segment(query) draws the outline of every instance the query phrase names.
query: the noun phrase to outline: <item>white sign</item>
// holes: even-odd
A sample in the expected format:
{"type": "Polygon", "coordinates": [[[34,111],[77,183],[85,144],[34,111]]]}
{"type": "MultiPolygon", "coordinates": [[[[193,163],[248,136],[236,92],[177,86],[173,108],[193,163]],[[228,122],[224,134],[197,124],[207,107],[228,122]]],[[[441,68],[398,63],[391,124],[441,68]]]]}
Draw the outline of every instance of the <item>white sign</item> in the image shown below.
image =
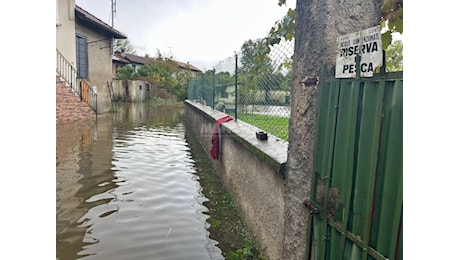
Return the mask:
{"type": "Polygon", "coordinates": [[[357,32],[338,37],[337,39],[338,43],[338,52],[336,60],[336,78],[356,78],[356,71],[359,69],[361,77],[372,77],[375,69],[383,65],[383,57],[382,44],[380,30],[380,26],[377,26],[357,32]],[[358,55],[362,56],[361,57],[359,68],[357,68],[355,58],[358,55]]]}

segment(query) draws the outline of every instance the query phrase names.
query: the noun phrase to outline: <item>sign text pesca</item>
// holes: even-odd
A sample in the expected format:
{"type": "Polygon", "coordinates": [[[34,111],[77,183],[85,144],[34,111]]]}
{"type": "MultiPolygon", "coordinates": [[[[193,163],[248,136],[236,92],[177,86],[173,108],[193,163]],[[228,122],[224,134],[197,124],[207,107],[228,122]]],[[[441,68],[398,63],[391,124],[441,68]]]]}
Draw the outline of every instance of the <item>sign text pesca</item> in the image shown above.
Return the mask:
{"type": "Polygon", "coordinates": [[[362,31],[338,37],[338,53],[336,63],[336,78],[349,78],[356,77],[356,70],[359,69],[363,77],[372,76],[374,71],[377,67],[382,65],[382,51],[381,42],[380,27],[376,26],[362,31]],[[356,68],[355,59],[357,55],[361,55],[361,61],[358,69],[356,68]]]}

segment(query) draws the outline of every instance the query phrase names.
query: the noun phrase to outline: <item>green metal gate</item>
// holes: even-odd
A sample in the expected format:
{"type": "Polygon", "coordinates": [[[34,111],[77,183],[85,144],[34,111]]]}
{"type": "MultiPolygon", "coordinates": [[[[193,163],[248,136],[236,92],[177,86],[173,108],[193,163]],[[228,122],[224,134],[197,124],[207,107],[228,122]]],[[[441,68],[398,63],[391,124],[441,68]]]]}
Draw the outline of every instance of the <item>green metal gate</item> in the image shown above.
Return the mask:
{"type": "Polygon", "coordinates": [[[316,146],[311,199],[307,204],[313,216],[309,232],[312,236],[307,246],[307,255],[314,255],[314,259],[329,259],[333,260],[344,259],[402,259],[403,243],[403,144],[403,81],[402,72],[375,74],[373,78],[341,79],[325,76],[328,69],[324,65],[320,85],[316,146]]]}

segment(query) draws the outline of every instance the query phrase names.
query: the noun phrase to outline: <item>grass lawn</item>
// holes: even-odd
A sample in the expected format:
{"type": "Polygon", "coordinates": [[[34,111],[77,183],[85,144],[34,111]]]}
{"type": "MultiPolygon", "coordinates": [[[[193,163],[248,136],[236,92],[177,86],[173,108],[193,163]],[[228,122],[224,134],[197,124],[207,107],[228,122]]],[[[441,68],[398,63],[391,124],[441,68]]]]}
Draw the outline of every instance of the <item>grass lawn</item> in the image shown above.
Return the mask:
{"type": "Polygon", "coordinates": [[[238,113],[237,119],[257,127],[264,131],[280,138],[288,142],[288,129],[289,117],[282,117],[266,115],[262,115],[249,113],[238,113]]]}

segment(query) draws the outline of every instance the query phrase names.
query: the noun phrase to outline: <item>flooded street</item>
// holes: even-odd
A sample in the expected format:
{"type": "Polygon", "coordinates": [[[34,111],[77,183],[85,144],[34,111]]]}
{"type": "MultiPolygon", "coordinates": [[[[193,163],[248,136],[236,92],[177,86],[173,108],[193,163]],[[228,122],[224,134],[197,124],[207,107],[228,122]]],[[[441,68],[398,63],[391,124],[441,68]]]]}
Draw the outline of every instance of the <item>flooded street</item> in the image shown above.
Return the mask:
{"type": "Polygon", "coordinates": [[[118,105],[118,112],[97,118],[95,122],[75,123],[57,126],[56,131],[56,259],[184,259],[223,259],[222,252],[217,246],[218,242],[209,238],[209,226],[206,222],[208,209],[203,205],[208,199],[203,195],[190,149],[185,136],[186,129],[183,123],[183,108],[171,106],[154,106],[143,104],[118,105]]]}

